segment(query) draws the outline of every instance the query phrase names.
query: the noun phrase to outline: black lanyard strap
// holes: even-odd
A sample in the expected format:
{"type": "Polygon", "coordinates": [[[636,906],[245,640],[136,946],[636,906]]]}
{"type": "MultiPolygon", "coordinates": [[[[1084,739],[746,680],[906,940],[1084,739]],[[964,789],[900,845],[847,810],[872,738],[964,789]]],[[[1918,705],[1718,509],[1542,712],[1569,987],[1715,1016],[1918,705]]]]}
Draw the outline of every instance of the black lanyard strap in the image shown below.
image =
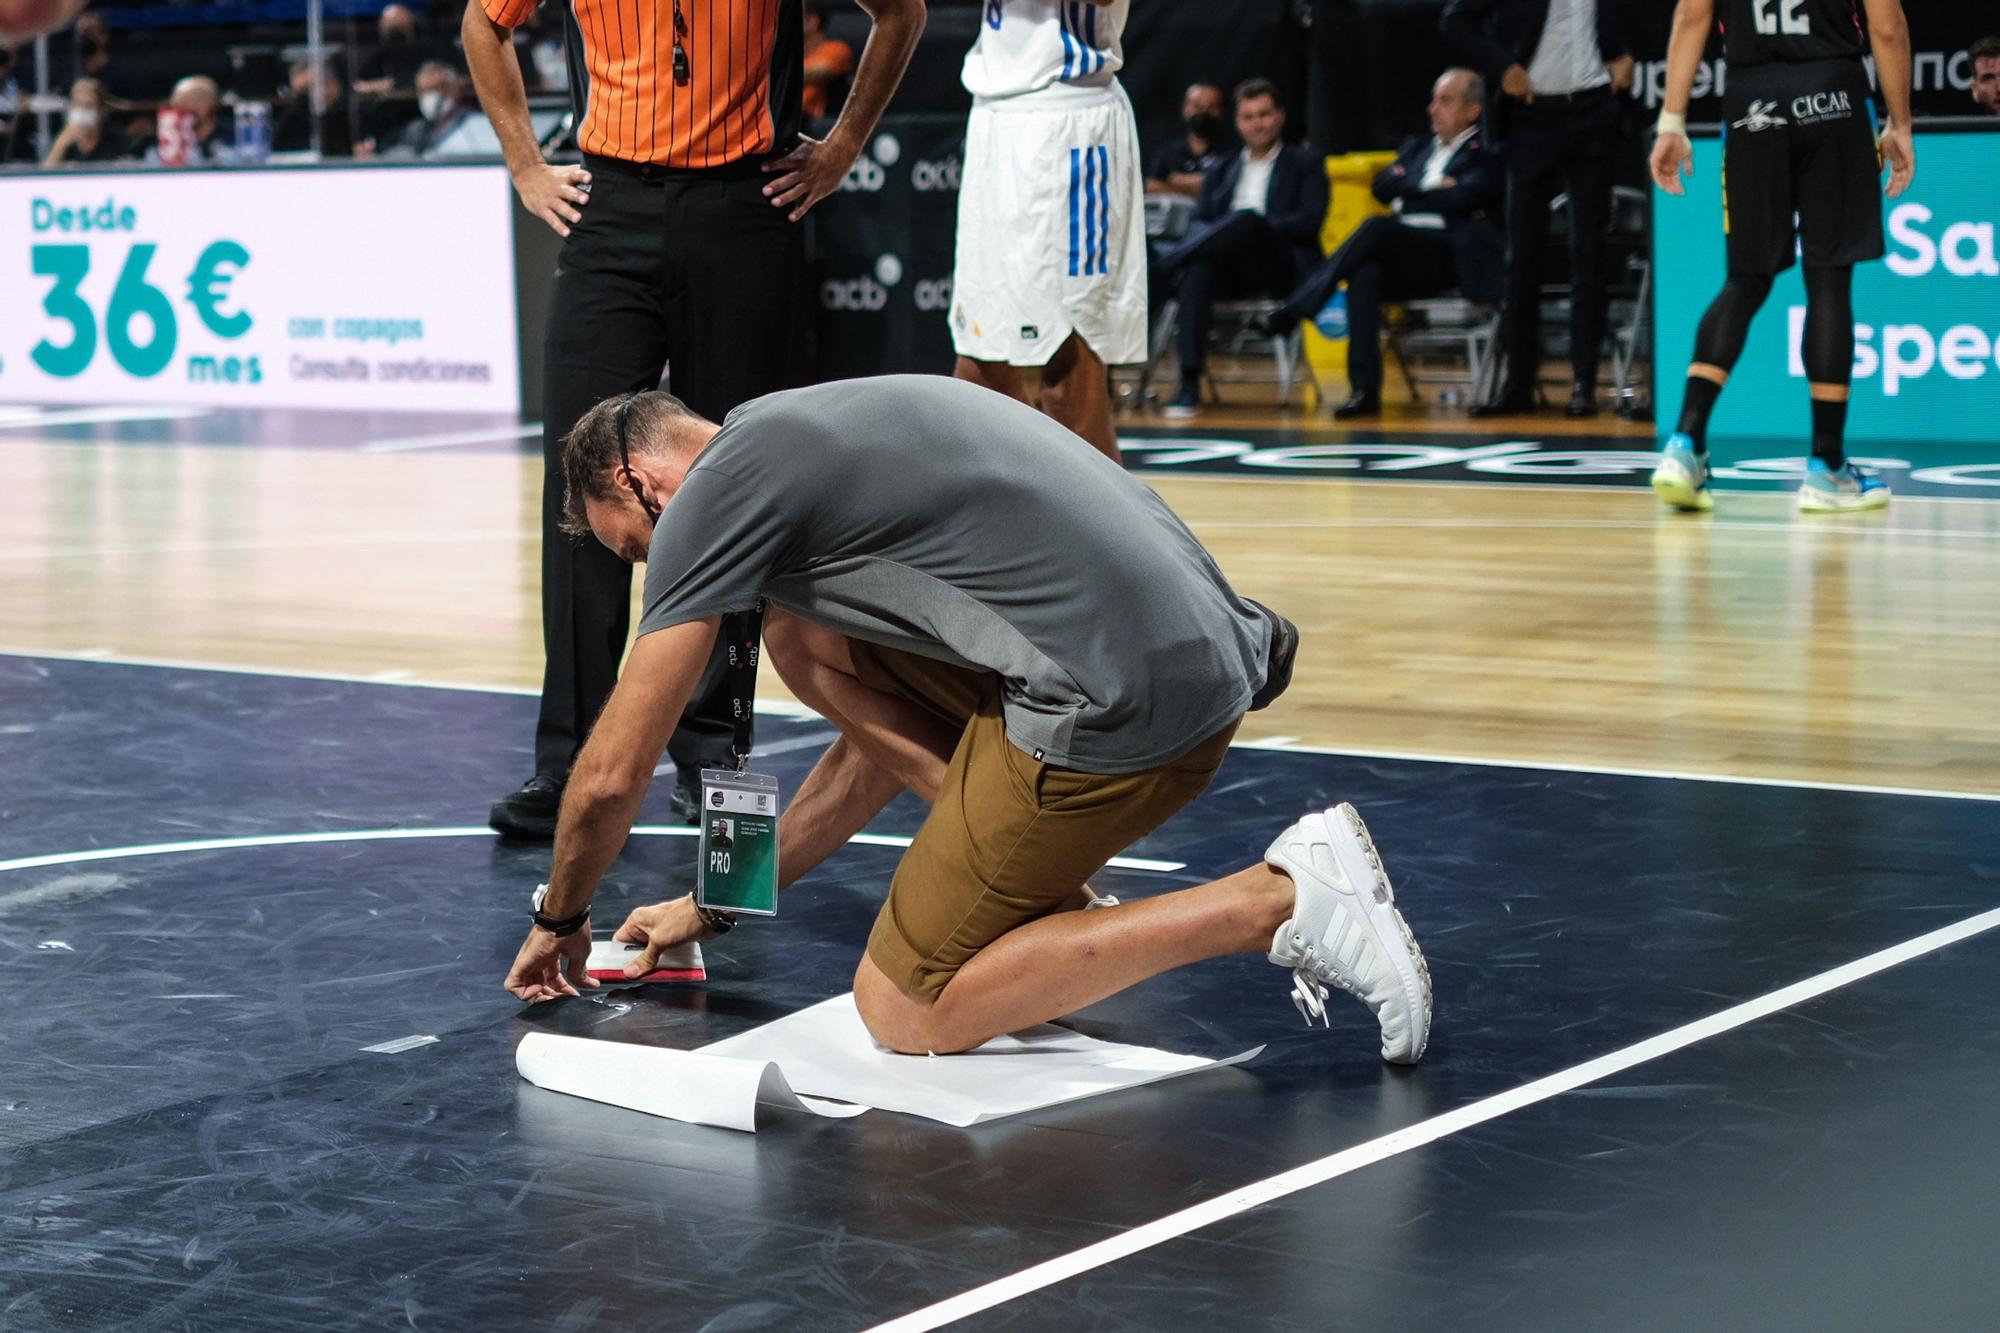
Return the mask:
{"type": "Polygon", "coordinates": [[[747,769],[754,741],[756,677],[761,654],[761,628],[765,603],[760,599],[752,610],[724,614],[720,629],[727,647],[727,664],[734,730],[732,749],[739,773],[747,769]]]}

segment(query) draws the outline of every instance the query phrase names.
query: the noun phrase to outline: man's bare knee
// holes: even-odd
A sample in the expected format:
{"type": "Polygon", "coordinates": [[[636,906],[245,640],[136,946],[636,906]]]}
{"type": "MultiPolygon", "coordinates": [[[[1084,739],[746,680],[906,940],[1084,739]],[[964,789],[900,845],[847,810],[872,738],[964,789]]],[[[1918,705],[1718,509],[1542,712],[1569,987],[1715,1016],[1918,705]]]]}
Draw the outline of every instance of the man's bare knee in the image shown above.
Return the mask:
{"type": "Polygon", "coordinates": [[[865,955],[855,976],[854,991],[857,1012],[876,1043],[892,1051],[912,1055],[957,1053],[978,1044],[951,1030],[947,1014],[940,1012],[935,997],[912,996],[902,991],[865,955]]]}

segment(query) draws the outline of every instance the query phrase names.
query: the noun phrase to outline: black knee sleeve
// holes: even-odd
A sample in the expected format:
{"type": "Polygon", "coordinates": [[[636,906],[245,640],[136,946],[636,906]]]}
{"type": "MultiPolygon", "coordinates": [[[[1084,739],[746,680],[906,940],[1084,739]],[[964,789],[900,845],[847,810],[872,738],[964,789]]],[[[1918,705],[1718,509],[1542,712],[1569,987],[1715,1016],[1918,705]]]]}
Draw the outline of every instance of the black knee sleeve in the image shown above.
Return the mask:
{"type": "Polygon", "coordinates": [[[1826,268],[1806,268],[1804,274],[1807,297],[1807,315],[1803,339],[1803,362],[1811,384],[1846,385],[1850,383],[1855,349],[1851,266],[1826,268]]]}
{"type": "Polygon", "coordinates": [[[1770,293],[1773,278],[1766,276],[1732,274],[1723,289],[1705,313],[1698,328],[1694,360],[1727,371],[1732,369],[1742,353],[1750,324],[1770,293]]]}

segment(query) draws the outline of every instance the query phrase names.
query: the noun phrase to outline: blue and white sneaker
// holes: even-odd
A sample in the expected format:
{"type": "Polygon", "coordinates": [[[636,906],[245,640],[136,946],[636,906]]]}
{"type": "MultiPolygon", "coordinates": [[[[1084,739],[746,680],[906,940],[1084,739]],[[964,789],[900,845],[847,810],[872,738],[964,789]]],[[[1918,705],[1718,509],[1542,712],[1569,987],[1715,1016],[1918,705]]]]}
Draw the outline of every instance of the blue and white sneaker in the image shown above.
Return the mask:
{"type": "Polygon", "coordinates": [[[1651,477],[1651,486],[1663,502],[1681,511],[1711,511],[1715,505],[1709,488],[1707,461],[1696,452],[1692,438],[1683,432],[1670,437],[1661,454],[1660,461],[1651,477]]]}
{"type": "Polygon", "coordinates": [[[1889,503],[1890,493],[1888,486],[1876,475],[1850,461],[1838,469],[1830,469],[1819,457],[1808,460],[1806,476],[1798,493],[1798,507],[1801,512],[1843,512],[1883,508],[1889,503]]]}

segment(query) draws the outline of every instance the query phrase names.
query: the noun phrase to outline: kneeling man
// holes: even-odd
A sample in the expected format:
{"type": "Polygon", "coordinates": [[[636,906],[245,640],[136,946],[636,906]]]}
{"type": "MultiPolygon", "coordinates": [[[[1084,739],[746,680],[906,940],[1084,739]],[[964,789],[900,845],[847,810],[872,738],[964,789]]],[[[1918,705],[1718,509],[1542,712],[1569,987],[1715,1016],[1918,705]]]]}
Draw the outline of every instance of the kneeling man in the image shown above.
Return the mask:
{"type": "MultiPolygon", "coordinates": [[[[1294,1004],[1321,1018],[1328,986],[1356,994],[1380,1019],[1383,1058],[1410,1064],[1424,1052],[1430,1020],[1430,978],[1360,819],[1348,805],[1308,815],[1278,836],[1263,860],[1220,881],[1089,912],[1088,878],[1206,788],[1245,712],[1266,705],[1288,685],[1298,634],[1284,618],[1236,594],[1196,538],[1151,490],[1027,405],[962,381],[902,375],[781,392],[740,406],[718,427],[657,390],[607,400],[584,417],[566,441],[567,527],[648,568],[639,638],[567,785],[542,917],[571,931],[532,928],[505,983],[521,999],[546,1000],[587,986],[588,923],[572,928],[627,837],[653,772],[726,614],[766,603],[765,650],[787,685],[841,731],[784,811],[778,830],[782,882],[795,881],[843,845],[905,787],[932,809],[898,868],[853,981],[858,1012],[880,1044],[901,1052],[956,1052],[1078,1009],[1169,969],[1226,953],[1263,952],[1294,975],[1294,1004]]],[[[685,897],[633,911],[618,936],[649,945],[627,974],[644,975],[660,950],[731,924],[685,897]]]]}

